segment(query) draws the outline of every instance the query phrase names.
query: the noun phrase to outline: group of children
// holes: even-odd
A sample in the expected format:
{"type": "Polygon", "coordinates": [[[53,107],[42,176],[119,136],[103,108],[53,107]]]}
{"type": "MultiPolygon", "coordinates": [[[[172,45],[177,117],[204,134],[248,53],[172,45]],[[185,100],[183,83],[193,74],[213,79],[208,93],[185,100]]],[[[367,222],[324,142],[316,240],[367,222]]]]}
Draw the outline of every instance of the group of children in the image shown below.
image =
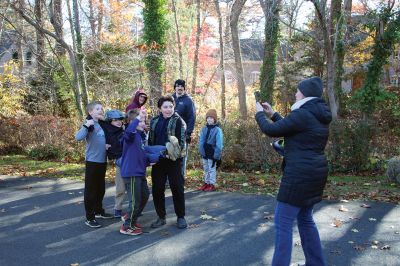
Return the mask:
{"type": "MultiPolygon", "coordinates": [[[[85,163],[85,179],[84,202],[86,214],[86,225],[93,228],[97,228],[101,226],[96,219],[103,219],[120,218],[123,222],[120,229],[120,233],[130,235],[139,235],[143,232],[138,220],[149,198],[150,193],[146,178],[146,168],[157,163],[162,157],[174,161],[181,155],[181,148],[176,137],[171,136],[165,146],[158,145],[148,146],[147,142],[148,138],[146,121],[148,116],[143,106],[147,100],[147,96],[143,90],[138,90],[131,103],[126,109],[126,115],[118,110],[109,110],[104,114],[103,108],[100,102],[93,102],[87,105],[88,117],[76,135],[76,140],[86,140],[85,163]],[[105,177],[107,165],[107,158],[116,163],[116,173],[115,182],[116,186],[114,214],[109,214],[103,209],[102,204],[105,192],[105,177]],[[129,198],[128,213],[121,212],[126,193],[129,198]]],[[[198,190],[209,191],[214,191],[216,180],[216,168],[220,165],[223,146],[223,133],[217,122],[217,111],[211,108],[206,115],[206,125],[202,129],[200,134],[199,149],[204,169],[204,185],[198,190]]]]}

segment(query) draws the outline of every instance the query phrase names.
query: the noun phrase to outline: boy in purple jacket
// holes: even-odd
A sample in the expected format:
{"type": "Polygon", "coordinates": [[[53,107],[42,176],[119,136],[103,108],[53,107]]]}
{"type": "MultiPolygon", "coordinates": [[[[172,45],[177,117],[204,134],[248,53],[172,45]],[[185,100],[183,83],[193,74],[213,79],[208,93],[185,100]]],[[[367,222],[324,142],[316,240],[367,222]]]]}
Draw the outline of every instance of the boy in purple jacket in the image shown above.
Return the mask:
{"type": "Polygon", "coordinates": [[[121,172],[121,176],[124,180],[128,188],[131,199],[129,216],[123,219],[124,221],[120,229],[120,234],[134,235],[138,235],[142,234],[142,230],[141,226],[137,221],[147,202],[150,194],[146,178],[146,170],[147,166],[152,165],[158,162],[159,158],[170,158],[175,161],[179,150],[178,139],[172,139],[164,146],[146,146],[142,136],[146,127],[145,121],[148,113],[144,110],[140,110],[139,116],[132,112],[128,113],[128,118],[130,122],[125,131],[122,140],[123,149],[120,164],[121,172]]]}

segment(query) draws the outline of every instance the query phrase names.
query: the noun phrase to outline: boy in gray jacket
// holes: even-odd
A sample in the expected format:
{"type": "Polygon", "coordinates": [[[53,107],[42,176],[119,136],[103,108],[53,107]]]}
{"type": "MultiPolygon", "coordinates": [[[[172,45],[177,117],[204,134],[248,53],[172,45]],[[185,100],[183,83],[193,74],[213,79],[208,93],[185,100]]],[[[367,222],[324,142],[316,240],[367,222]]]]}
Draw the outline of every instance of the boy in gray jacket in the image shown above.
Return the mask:
{"type": "Polygon", "coordinates": [[[76,141],[86,140],[85,165],[85,178],[84,201],[86,216],[86,225],[93,228],[97,228],[101,226],[96,220],[96,218],[101,218],[106,219],[113,218],[113,216],[105,212],[102,207],[102,203],[105,192],[105,176],[107,164],[106,153],[106,141],[104,132],[99,123],[99,119],[103,119],[104,111],[100,102],[90,102],[87,107],[87,111],[89,114],[84,124],[76,134],[76,141]]]}

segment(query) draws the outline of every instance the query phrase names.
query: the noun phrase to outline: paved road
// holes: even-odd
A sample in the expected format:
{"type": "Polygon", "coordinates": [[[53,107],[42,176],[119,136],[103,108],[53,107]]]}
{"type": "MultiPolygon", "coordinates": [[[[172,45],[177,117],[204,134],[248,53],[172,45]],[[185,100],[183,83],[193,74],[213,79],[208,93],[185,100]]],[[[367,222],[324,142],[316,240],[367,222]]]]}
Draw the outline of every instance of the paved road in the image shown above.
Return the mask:
{"type": "MultiPolygon", "coordinates": [[[[187,211],[187,219],[192,228],[180,230],[174,226],[176,220],[173,211],[172,199],[169,194],[167,200],[167,225],[159,229],[144,228],[150,232],[138,237],[122,235],[118,232],[121,222],[116,219],[101,222],[104,226],[98,229],[91,229],[84,225],[83,183],[62,179],[53,179],[0,176],[0,265],[70,265],[75,262],[81,265],[270,265],[273,249],[274,232],[272,219],[263,218],[273,213],[275,202],[273,197],[214,192],[209,193],[192,191],[186,193],[187,211]],[[217,221],[206,221],[199,218],[202,212],[217,218],[217,221]]],[[[324,201],[315,208],[315,217],[319,228],[328,265],[400,265],[400,205],[373,202],[370,209],[359,207],[363,202],[330,202],[324,201]],[[337,228],[330,225],[335,218],[342,221],[342,225],[337,228]],[[371,248],[371,241],[379,241],[377,249],[371,248]],[[339,212],[340,205],[344,205],[348,212],[339,212]],[[379,249],[385,245],[389,245],[391,249],[383,250],[379,249]]],[[[156,218],[151,199],[140,221],[145,228],[156,218]]],[[[295,230],[292,262],[304,261],[301,245],[295,245],[300,239],[296,228],[295,230]]],[[[104,206],[111,211],[113,207],[113,186],[107,188],[104,206]]]]}

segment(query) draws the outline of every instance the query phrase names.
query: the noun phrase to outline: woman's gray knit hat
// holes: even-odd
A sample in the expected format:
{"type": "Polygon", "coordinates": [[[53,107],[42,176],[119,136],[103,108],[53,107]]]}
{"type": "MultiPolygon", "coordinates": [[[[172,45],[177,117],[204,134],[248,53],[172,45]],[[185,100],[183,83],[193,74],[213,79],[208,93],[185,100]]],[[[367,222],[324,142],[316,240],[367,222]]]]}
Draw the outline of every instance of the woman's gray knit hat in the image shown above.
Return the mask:
{"type": "Polygon", "coordinates": [[[298,87],[298,88],[302,93],[305,97],[322,97],[323,89],[323,84],[322,80],[318,77],[312,77],[299,82],[298,87]]]}

